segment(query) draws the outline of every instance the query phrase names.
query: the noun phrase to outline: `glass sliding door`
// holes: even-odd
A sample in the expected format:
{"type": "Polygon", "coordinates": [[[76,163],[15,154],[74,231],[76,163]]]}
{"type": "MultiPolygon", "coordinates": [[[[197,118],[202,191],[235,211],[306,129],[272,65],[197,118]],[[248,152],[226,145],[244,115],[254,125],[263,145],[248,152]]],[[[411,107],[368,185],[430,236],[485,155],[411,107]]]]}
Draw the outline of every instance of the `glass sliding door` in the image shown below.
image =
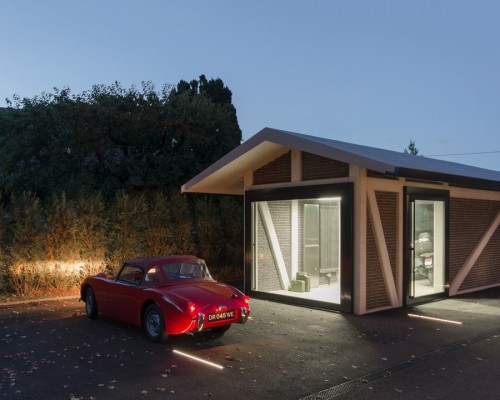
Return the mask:
{"type": "Polygon", "coordinates": [[[409,299],[416,299],[446,293],[446,239],[447,235],[446,228],[446,214],[447,200],[442,200],[422,197],[412,196],[409,202],[409,244],[410,251],[407,259],[408,293],[409,299]]]}
{"type": "Polygon", "coordinates": [[[303,271],[310,276],[311,284],[312,287],[319,287],[320,255],[320,213],[319,204],[303,204],[303,215],[304,223],[303,234],[304,240],[303,250],[304,254],[303,267],[303,271]]]}

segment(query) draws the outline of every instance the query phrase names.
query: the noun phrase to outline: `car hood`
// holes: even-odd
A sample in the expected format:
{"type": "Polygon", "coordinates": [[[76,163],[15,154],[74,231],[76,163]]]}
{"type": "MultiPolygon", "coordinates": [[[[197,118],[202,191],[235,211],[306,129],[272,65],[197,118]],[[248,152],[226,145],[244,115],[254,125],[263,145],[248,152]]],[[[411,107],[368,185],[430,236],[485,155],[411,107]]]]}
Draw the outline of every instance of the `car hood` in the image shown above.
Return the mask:
{"type": "Polygon", "coordinates": [[[226,284],[214,281],[214,282],[195,282],[178,285],[172,285],[161,290],[167,297],[177,297],[194,303],[203,310],[209,310],[214,307],[226,306],[227,307],[235,307],[237,303],[243,300],[243,293],[231,286],[226,284]]]}

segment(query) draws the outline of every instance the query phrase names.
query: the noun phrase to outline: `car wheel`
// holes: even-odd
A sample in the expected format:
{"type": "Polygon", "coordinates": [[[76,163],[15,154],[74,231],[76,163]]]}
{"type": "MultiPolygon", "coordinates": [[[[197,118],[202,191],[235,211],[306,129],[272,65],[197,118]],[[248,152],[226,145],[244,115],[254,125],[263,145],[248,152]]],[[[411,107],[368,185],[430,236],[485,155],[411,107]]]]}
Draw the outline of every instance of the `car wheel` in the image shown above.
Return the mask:
{"type": "Polygon", "coordinates": [[[155,304],[150,304],[146,309],[144,316],[144,327],[146,334],[150,340],[157,342],[161,342],[165,340],[168,336],[165,332],[165,327],[163,317],[160,308],[155,304]]]}
{"type": "Polygon", "coordinates": [[[90,319],[94,319],[97,317],[98,311],[97,304],[94,292],[92,288],[88,287],[86,290],[85,297],[85,306],[87,317],[90,319]]]}

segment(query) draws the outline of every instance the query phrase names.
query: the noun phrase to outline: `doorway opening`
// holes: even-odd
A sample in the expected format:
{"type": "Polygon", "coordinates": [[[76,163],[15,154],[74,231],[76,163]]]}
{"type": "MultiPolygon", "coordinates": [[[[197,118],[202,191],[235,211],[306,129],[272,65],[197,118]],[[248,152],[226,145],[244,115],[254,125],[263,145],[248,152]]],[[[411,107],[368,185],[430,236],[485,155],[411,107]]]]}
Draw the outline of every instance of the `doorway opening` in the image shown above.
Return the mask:
{"type": "Polygon", "coordinates": [[[413,303],[426,300],[435,297],[440,297],[447,293],[447,225],[448,198],[434,194],[418,192],[407,194],[407,237],[406,241],[408,250],[406,258],[406,274],[407,291],[406,295],[407,303],[413,303]]]}

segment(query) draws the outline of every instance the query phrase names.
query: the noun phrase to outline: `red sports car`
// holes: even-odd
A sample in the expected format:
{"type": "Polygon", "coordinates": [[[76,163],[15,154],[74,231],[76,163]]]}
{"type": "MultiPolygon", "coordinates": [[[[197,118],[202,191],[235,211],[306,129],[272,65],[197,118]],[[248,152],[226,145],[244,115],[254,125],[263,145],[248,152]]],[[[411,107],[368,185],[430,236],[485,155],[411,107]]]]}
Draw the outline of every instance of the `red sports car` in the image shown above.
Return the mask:
{"type": "Polygon", "coordinates": [[[204,261],[194,256],[164,256],[126,261],[115,278],[109,277],[102,273],[85,279],[81,286],[81,298],[86,304],[85,308],[88,318],[95,319],[99,313],[133,324],[144,327],[146,334],[151,340],[160,342],[166,339],[169,335],[199,332],[205,330],[210,330],[219,334],[226,332],[233,323],[245,324],[250,312],[249,297],[230,285],[218,282],[212,278],[204,261]]]}

